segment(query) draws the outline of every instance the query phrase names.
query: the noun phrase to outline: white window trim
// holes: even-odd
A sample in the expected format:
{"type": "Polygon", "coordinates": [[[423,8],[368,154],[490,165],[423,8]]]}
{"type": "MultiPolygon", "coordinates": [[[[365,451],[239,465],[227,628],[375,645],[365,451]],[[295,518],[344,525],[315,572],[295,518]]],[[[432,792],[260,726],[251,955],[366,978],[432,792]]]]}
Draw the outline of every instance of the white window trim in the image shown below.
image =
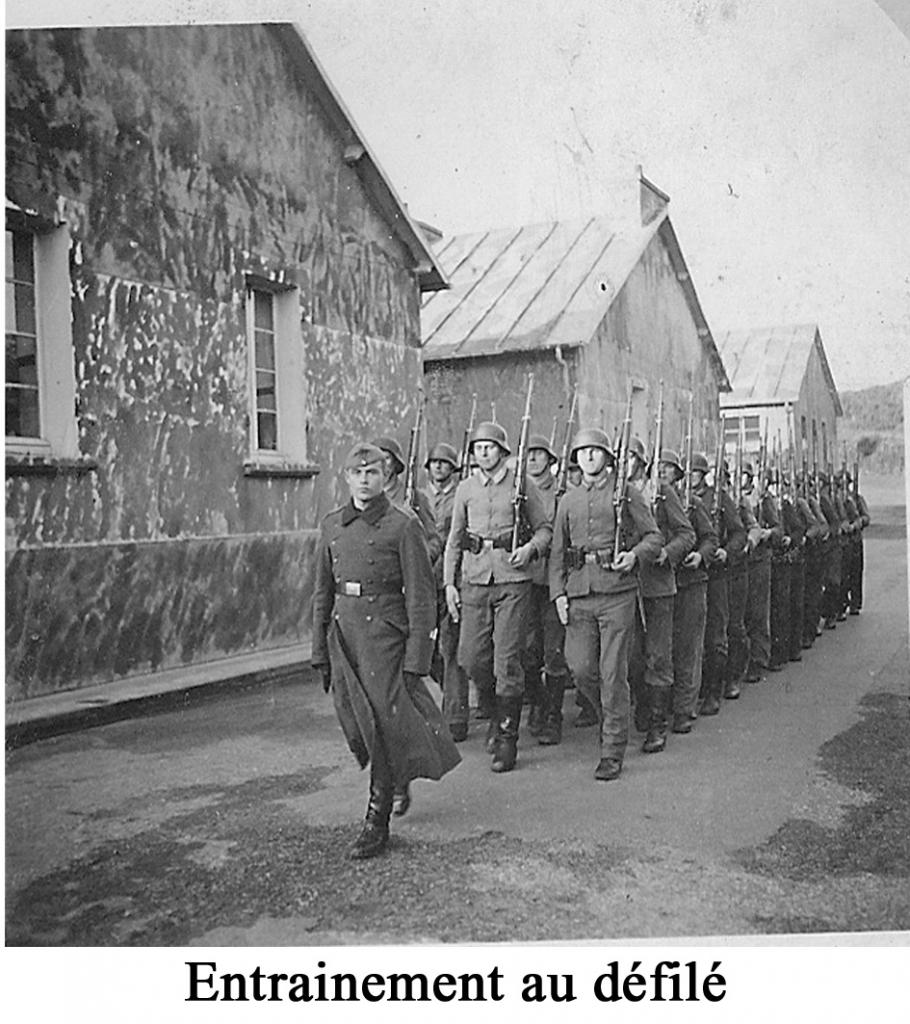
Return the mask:
{"type": "Polygon", "coordinates": [[[70,233],[66,223],[49,228],[18,211],[7,209],[7,222],[11,228],[32,233],[34,242],[38,389],[40,436],[36,438],[5,437],[6,454],[15,458],[79,458],[78,429],[75,410],[76,387],[72,337],[71,288],[69,267],[70,233]],[[17,214],[14,222],[10,222],[11,213],[17,214]]]}
{"type": "Polygon", "coordinates": [[[307,464],[307,394],[300,321],[300,295],[299,288],[250,276],[247,280],[245,293],[246,333],[248,352],[248,392],[249,438],[248,465],[270,467],[303,466],[307,464]],[[255,356],[254,305],[252,298],[253,292],[269,292],[273,301],[273,325],[275,337],[277,450],[257,449],[255,356]]]}

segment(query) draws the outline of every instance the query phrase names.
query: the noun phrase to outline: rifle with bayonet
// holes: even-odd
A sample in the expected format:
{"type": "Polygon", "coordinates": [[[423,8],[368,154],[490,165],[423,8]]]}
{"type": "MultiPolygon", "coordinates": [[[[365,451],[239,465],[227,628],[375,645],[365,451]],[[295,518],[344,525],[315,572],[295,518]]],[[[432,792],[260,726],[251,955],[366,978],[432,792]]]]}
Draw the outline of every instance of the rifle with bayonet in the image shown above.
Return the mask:
{"type": "Polygon", "coordinates": [[[812,444],[812,450],[813,470],[812,468],[814,497],[816,502],[820,502],[821,493],[820,486],[820,479],[818,463],[818,447],[816,425],[813,419],[812,444]]]}
{"type": "Polygon", "coordinates": [[[577,383],[574,388],[564,435],[564,439],[557,470],[555,494],[557,503],[568,489],[568,475],[571,452],[572,431],[576,413],[578,396],[577,383]]]}
{"type": "Polygon", "coordinates": [[[417,477],[419,461],[419,441],[424,411],[424,396],[421,390],[414,422],[410,434],[406,463],[406,468],[404,484],[404,500],[408,506],[416,511],[418,507],[417,492],[417,477]]]}
{"type": "Polygon", "coordinates": [[[694,401],[694,393],[690,393],[689,405],[685,443],[684,464],[684,499],[687,512],[692,509],[692,484],[691,480],[693,447],[694,401]]]}
{"type": "Polygon", "coordinates": [[[511,544],[513,554],[519,547],[530,539],[531,533],[526,511],[527,495],[527,476],[528,442],[530,426],[533,385],[533,374],[529,374],[524,414],[521,423],[517,453],[512,502],[513,510],[513,520],[511,544]]]}
{"type": "Polygon", "coordinates": [[[464,433],[461,455],[460,476],[461,481],[467,479],[470,475],[471,443],[471,438],[474,428],[477,409],[477,398],[476,393],[472,396],[472,406],[469,421],[464,433]]]}
{"type": "Polygon", "coordinates": [[[715,452],[714,473],[714,494],[711,514],[718,536],[722,536],[723,514],[723,502],[722,498],[724,470],[723,466],[724,452],[725,418],[721,416],[720,424],[715,452]]]}
{"type": "Polygon", "coordinates": [[[622,515],[624,504],[626,500],[626,490],[628,482],[628,451],[631,434],[632,412],[632,387],[629,388],[625,417],[619,433],[618,445],[614,457],[616,461],[615,467],[613,500],[614,510],[614,540],[613,563],[617,562],[622,551],[621,538],[622,515]]]}
{"type": "Polygon", "coordinates": [[[743,418],[740,416],[734,464],[734,498],[737,510],[741,507],[743,495],[742,492],[742,480],[744,465],[744,425],[743,418]]]}
{"type": "Polygon", "coordinates": [[[652,511],[656,511],[660,490],[660,483],[659,466],[661,450],[663,443],[663,424],[664,412],[663,381],[661,380],[659,386],[659,395],[654,445],[649,474],[650,479],[651,503],[652,511]]]}

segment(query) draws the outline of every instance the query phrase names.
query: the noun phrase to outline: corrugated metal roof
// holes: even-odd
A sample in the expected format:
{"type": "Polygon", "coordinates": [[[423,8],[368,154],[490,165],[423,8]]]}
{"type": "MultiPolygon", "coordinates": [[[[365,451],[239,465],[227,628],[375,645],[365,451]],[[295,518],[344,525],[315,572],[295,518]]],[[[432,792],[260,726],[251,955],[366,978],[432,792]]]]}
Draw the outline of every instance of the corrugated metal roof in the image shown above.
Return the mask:
{"type": "Polygon", "coordinates": [[[605,218],[546,223],[453,237],[437,249],[436,256],[450,283],[450,290],[427,296],[422,307],[422,333],[426,360],[488,355],[508,351],[579,346],[590,339],[646,247],[666,218],[663,214],[644,227],[628,227],[621,231],[605,218]]]}
{"type": "Polygon", "coordinates": [[[787,403],[798,399],[811,354],[817,340],[822,367],[829,388],[839,409],[839,399],[816,324],[798,324],[729,331],[720,334],[719,350],[733,390],[722,398],[723,405],[787,403]]]}

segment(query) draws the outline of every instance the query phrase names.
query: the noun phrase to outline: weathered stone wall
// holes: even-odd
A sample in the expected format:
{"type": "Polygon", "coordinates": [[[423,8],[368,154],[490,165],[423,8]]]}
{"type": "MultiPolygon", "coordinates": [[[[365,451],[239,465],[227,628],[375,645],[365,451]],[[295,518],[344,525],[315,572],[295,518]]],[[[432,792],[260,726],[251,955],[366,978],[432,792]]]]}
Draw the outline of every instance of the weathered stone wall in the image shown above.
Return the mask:
{"type": "Polygon", "coordinates": [[[22,473],[7,461],[7,518],[18,552],[7,566],[8,699],[92,683],[148,670],[307,640],[313,530],[340,498],[339,460],[354,438],[395,429],[412,414],[419,375],[419,290],[409,256],[372,204],[315,97],[293,75],[285,49],[266,28],[253,25],[8,32],[7,37],[7,195],[17,206],[69,227],[72,319],[79,453],[98,467],[93,472],[22,473]],[[249,452],[249,386],[244,301],[248,272],[299,287],[304,379],[297,382],[306,410],[307,461],[319,469],[313,478],[243,475],[249,452]]]}

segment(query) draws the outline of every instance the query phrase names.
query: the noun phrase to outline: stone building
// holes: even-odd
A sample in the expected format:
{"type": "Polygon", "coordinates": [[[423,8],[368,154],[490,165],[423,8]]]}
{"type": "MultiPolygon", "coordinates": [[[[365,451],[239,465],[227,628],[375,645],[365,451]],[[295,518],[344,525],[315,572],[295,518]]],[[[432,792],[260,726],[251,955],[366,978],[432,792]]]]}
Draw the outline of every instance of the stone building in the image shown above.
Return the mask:
{"type": "Polygon", "coordinates": [[[9,31],[7,35],[7,408],[6,451],[7,581],[6,662],[8,703],[88,687],[101,703],[106,685],[123,680],[152,689],[177,670],[200,682],[299,665],[309,651],[312,558],[319,519],[341,499],[340,460],[354,439],[387,431],[412,415],[421,378],[420,295],[445,285],[437,262],[298,29],[290,25],[241,25],[9,31]]]}

